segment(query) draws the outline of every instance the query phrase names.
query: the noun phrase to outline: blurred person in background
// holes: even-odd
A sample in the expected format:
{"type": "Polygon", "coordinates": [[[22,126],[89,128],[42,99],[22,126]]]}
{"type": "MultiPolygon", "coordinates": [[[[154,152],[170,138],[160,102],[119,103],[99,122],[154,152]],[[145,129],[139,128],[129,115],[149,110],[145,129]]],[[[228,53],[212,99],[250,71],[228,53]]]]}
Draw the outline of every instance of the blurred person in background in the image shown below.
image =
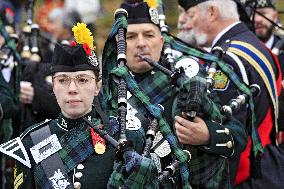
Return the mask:
{"type": "Polygon", "coordinates": [[[87,24],[88,28],[93,32],[95,31],[96,20],[99,14],[101,9],[101,5],[100,0],[64,0],[64,6],[67,11],[75,11],[79,13],[81,17],[83,22],[87,24]]]}
{"type": "MultiPolygon", "coordinates": [[[[10,49],[16,48],[16,42],[13,40],[16,39],[15,30],[15,22],[14,18],[15,14],[13,5],[9,2],[4,1],[0,1],[0,16],[1,22],[0,31],[0,144],[1,144],[7,141],[14,135],[18,132],[19,126],[13,123],[17,117],[19,110],[19,101],[17,97],[19,92],[18,86],[19,82],[19,76],[17,75],[19,68],[19,62],[16,61],[13,50],[10,49]],[[15,37],[12,40],[12,36],[15,37]]],[[[12,172],[13,161],[10,161],[10,158],[6,158],[1,155],[0,158],[0,188],[3,189],[8,188],[12,188],[13,184],[12,177],[13,179],[13,170],[12,172]]]]}
{"type": "Polygon", "coordinates": [[[39,63],[33,62],[29,62],[24,70],[23,75],[23,80],[21,83],[21,101],[24,105],[24,108],[22,120],[22,127],[25,128],[28,126],[46,119],[54,118],[58,115],[59,107],[57,103],[54,95],[51,88],[51,77],[45,77],[50,65],[51,59],[53,52],[55,43],[60,43],[69,44],[70,41],[73,40],[73,36],[71,28],[77,23],[81,21],[80,16],[76,11],[69,12],[62,8],[55,8],[49,13],[48,17],[48,21],[50,38],[50,42],[48,46],[41,46],[40,50],[41,50],[42,61],[39,63]]]}
{"type": "Polygon", "coordinates": [[[38,9],[35,13],[35,22],[39,24],[41,29],[45,32],[49,32],[50,30],[50,28],[48,20],[48,16],[51,11],[56,8],[60,8],[64,7],[64,0],[44,0],[42,4],[38,7],[38,9]]]}

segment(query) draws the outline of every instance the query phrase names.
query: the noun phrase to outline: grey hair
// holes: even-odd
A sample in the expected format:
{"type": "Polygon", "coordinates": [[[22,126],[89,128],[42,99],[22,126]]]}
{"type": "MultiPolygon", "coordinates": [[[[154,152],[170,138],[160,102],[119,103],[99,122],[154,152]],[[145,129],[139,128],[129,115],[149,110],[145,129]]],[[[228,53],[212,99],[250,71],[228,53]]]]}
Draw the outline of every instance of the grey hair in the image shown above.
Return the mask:
{"type": "Polygon", "coordinates": [[[239,15],[236,2],[235,2],[232,0],[210,0],[212,1],[208,1],[198,4],[199,7],[202,12],[201,14],[204,15],[206,12],[208,7],[210,6],[214,6],[218,7],[220,14],[221,18],[225,20],[232,19],[239,20],[239,15]]]}

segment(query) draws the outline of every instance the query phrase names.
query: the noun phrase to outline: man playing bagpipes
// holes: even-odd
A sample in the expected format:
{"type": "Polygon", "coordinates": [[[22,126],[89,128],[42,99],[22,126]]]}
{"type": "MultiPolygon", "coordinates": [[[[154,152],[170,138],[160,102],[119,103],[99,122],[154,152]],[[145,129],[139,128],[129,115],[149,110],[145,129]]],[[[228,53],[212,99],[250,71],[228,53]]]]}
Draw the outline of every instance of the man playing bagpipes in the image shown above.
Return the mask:
{"type": "Polygon", "coordinates": [[[193,30],[192,34],[199,47],[209,47],[213,50],[217,47],[221,47],[224,52],[223,59],[231,69],[229,70],[223,69],[223,65],[218,64],[216,77],[219,84],[215,83],[214,88],[221,100],[222,104],[228,103],[233,97],[238,95],[242,89],[234,79],[229,81],[226,79],[236,77],[228,71],[233,70],[242,80],[247,85],[257,84],[261,90],[260,94],[254,98],[253,103],[249,103],[249,107],[243,106],[236,116],[246,127],[249,134],[248,143],[245,151],[238,157],[231,158],[231,178],[237,188],[266,188],[270,187],[277,188],[281,188],[283,181],[283,152],[276,146],[275,134],[277,130],[278,102],[278,97],[281,85],[281,73],[277,64],[277,60],[267,48],[257,38],[239,18],[238,7],[241,11],[241,4],[237,2],[225,0],[215,0],[217,1],[203,0],[194,1],[188,0],[179,0],[179,4],[184,15],[193,30]]]}
{"type": "MultiPolygon", "coordinates": [[[[244,126],[237,121],[233,117],[226,119],[222,116],[218,107],[207,95],[205,69],[192,58],[184,57],[174,60],[173,65],[169,65],[163,61],[165,57],[162,52],[163,44],[171,37],[163,38],[159,27],[159,21],[157,9],[158,1],[149,1],[134,0],[121,3],[121,9],[116,11],[116,19],[105,46],[103,56],[103,85],[104,107],[110,115],[118,118],[121,127],[117,129],[121,141],[131,141],[134,148],[139,155],[136,162],[130,161],[115,161],[114,171],[109,182],[109,186],[116,188],[120,187],[131,188],[192,188],[230,188],[228,157],[239,156],[244,148],[247,135],[244,131],[244,126]],[[174,133],[173,120],[174,116],[187,112],[187,106],[193,95],[197,97],[201,107],[193,110],[199,110],[195,119],[193,115],[192,143],[185,148],[191,153],[191,162],[187,152],[182,151],[182,147],[178,142],[174,133]],[[181,69],[180,75],[174,71],[185,64],[195,69],[191,70],[181,69]],[[168,174],[173,173],[179,168],[176,174],[168,174]],[[118,16],[119,13],[125,16],[118,16]]],[[[207,55],[213,60],[214,56],[207,55]]],[[[196,49],[196,53],[203,53],[196,49]]],[[[178,117],[177,122],[182,118],[178,117]]]]}

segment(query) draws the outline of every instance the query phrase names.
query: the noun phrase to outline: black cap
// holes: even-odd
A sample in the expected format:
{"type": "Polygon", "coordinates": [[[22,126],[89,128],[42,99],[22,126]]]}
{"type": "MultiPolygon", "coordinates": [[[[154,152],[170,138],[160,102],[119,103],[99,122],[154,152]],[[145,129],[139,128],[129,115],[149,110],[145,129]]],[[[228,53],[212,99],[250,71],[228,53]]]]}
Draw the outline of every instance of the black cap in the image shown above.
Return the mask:
{"type": "Polygon", "coordinates": [[[49,74],[52,74],[56,72],[72,72],[90,70],[99,70],[99,65],[95,66],[89,62],[84,49],[82,45],[78,45],[74,46],[66,45],[56,44],[53,56],[49,74]]]}
{"type": "Polygon", "coordinates": [[[275,0],[257,0],[256,8],[271,8],[275,9],[275,0]]]}
{"type": "Polygon", "coordinates": [[[158,12],[156,8],[149,7],[147,3],[142,0],[126,0],[126,1],[122,3],[120,7],[124,9],[128,12],[128,16],[127,18],[128,24],[133,24],[148,23],[152,23],[156,25],[160,24],[159,23],[158,16],[158,12]]]}
{"type": "Polygon", "coordinates": [[[178,4],[186,10],[188,10],[188,9],[197,5],[204,2],[209,1],[207,0],[178,0],[178,4]]]}
{"type": "Polygon", "coordinates": [[[56,44],[52,60],[52,63],[49,74],[52,74],[56,72],[72,72],[88,70],[99,70],[99,64],[95,52],[95,48],[93,43],[94,41],[91,31],[87,27],[85,23],[77,23],[77,25],[73,26],[72,30],[74,34],[75,41],[70,42],[72,43],[66,45],[62,44],[56,44]]]}

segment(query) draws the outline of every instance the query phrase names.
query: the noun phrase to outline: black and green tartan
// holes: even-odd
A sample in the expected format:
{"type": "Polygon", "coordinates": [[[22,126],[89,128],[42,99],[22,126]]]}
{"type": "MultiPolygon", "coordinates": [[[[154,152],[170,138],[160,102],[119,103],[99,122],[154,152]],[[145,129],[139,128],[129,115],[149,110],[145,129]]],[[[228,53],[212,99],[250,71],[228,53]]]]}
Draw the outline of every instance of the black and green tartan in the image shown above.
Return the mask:
{"type": "MultiPolygon", "coordinates": [[[[127,28],[127,20],[122,18],[115,21],[113,25],[112,30],[106,43],[103,53],[103,93],[105,97],[103,106],[107,109],[110,115],[117,115],[117,87],[115,83],[110,76],[111,72],[118,76],[123,77],[127,83],[128,88],[137,99],[139,101],[144,105],[146,110],[154,117],[159,118],[160,122],[161,131],[166,139],[169,140],[172,150],[179,160],[184,164],[188,156],[177,146],[177,141],[170,128],[166,121],[161,118],[161,110],[156,103],[156,105],[152,104],[149,98],[138,86],[134,79],[130,75],[126,67],[116,68],[116,43],[115,36],[119,27],[127,28]]],[[[182,175],[183,179],[183,184],[184,188],[190,188],[188,180],[188,174],[185,167],[182,175]]],[[[133,184],[142,182],[134,180],[130,182],[134,183],[133,184]]],[[[135,174],[142,174],[142,177],[136,177],[139,178],[143,178],[143,173],[136,172],[135,174]]],[[[141,109],[145,109],[142,106],[141,109]]],[[[186,164],[182,165],[186,167],[186,164]]]]}
{"type": "MultiPolygon", "coordinates": [[[[172,132],[169,125],[164,119],[162,115],[162,112],[160,108],[157,103],[155,104],[151,103],[150,99],[138,85],[134,79],[130,74],[127,67],[118,67],[120,68],[115,68],[110,72],[112,73],[116,76],[121,77],[126,81],[128,89],[133,95],[136,98],[131,98],[131,102],[133,103],[136,108],[139,107],[141,108],[137,109],[140,112],[147,112],[151,115],[159,120],[159,122],[160,130],[165,138],[169,143],[173,152],[177,158],[183,165],[183,166],[187,166],[186,163],[188,156],[178,147],[178,143],[176,138],[172,132]],[[136,105],[140,102],[143,106],[136,105]]],[[[188,175],[185,171],[182,176],[183,178],[184,188],[189,188],[188,178],[186,178],[188,175]]],[[[134,184],[141,181],[135,181],[134,179],[132,184],[134,184]]],[[[139,175],[140,174],[144,175],[143,174],[139,172],[134,173],[139,175]]],[[[116,101],[117,98],[112,99],[116,101]]],[[[150,84],[153,86],[154,84],[155,83],[150,84]]],[[[151,89],[155,89],[154,87],[151,89]]],[[[140,177],[135,177],[138,178],[140,177]]]]}
{"type": "MultiPolygon", "coordinates": [[[[58,152],[70,180],[74,177],[74,171],[79,164],[83,164],[85,167],[81,172],[83,173],[83,177],[81,178],[82,188],[92,188],[96,183],[96,188],[106,188],[107,183],[113,167],[113,157],[114,149],[112,145],[106,142],[106,150],[104,154],[99,154],[95,153],[90,133],[90,126],[85,123],[81,118],[74,120],[68,120],[64,116],[60,115],[58,119],[47,122],[43,124],[38,124],[28,128],[21,136],[22,143],[27,151],[32,165],[31,169],[16,161],[17,175],[14,176],[23,175],[23,182],[18,188],[38,188],[47,189],[51,188],[49,181],[45,174],[41,165],[34,162],[29,150],[34,145],[29,134],[29,133],[42,127],[49,126],[52,134],[56,134],[62,147],[62,149],[58,152]],[[61,118],[63,118],[68,123],[72,122],[73,126],[67,131],[61,128],[60,125],[62,123],[61,118]]],[[[92,122],[95,126],[100,123],[100,118],[99,120],[93,110],[88,116],[92,116],[92,122]]],[[[107,131],[110,129],[108,125],[103,128],[107,131]]]]}
{"type": "MultiPolygon", "coordinates": [[[[59,139],[62,149],[58,152],[61,159],[64,165],[65,169],[68,174],[73,171],[75,167],[79,164],[83,162],[93,154],[95,153],[94,150],[92,142],[90,139],[91,138],[90,133],[90,127],[85,124],[80,124],[74,128],[67,132],[62,136],[59,139]]],[[[45,174],[41,164],[37,164],[34,168],[34,174],[35,182],[42,188],[50,188],[48,179],[45,174]]],[[[100,123],[100,119],[93,118],[92,121],[94,125],[95,126],[96,126],[100,123]]],[[[51,122],[52,125],[55,122],[51,122]]]]}

